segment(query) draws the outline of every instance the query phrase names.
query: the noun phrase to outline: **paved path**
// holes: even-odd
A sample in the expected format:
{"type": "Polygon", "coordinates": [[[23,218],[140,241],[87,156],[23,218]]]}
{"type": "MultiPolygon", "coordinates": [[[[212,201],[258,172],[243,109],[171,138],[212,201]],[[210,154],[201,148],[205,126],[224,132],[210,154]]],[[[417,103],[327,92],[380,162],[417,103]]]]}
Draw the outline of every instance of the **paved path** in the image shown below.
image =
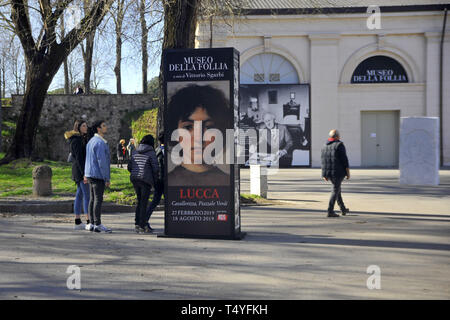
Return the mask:
{"type": "MultiPolygon", "coordinates": [[[[398,170],[352,170],[352,179],[343,185],[344,200],[352,212],[349,216],[331,219],[326,217],[324,210],[328,199],[329,185],[318,180],[320,173],[318,169],[282,170],[275,176],[270,177],[269,198],[286,201],[283,205],[264,207],[247,207],[242,209],[242,224],[247,236],[239,241],[162,238],[133,234],[133,213],[103,214],[103,222],[114,229],[112,234],[93,234],[86,231],[72,231],[72,215],[62,214],[0,214],[0,299],[268,299],[450,299],[450,171],[441,171],[441,185],[437,187],[421,187],[401,186],[397,184],[398,170]],[[82,290],[68,290],[66,286],[69,265],[80,266],[82,290]],[[370,265],[379,266],[381,273],[381,289],[369,290],[366,284],[369,276],[366,272],[370,265]]],[[[158,211],[152,218],[152,224],[158,232],[163,232],[163,211],[158,211]]],[[[242,170],[242,192],[248,192],[248,171],[242,170]]]]}

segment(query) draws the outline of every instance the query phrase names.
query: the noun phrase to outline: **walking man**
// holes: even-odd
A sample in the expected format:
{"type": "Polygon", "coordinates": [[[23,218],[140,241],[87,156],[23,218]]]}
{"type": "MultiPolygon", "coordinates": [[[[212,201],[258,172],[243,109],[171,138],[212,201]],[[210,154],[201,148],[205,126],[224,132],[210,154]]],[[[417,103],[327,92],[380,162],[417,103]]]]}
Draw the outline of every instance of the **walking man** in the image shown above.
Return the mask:
{"type": "Polygon", "coordinates": [[[93,123],[93,128],[95,133],[93,138],[87,143],[86,149],[85,178],[89,181],[90,187],[90,200],[88,209],[90,220],[90,224],[86,225],[86,229],[90,231],[112,233],[111,229],[101,224],[101,209],[103,200],[103,196],[105,188],[110,186],[110,154],[108,144],[104,137],[107,132],[107,128],[106,124],[102,119],[93,123]]]}
{"type": "Polygon", "coordinates": [[[338,130],[334,129],[329,132],[329,137],[327,142],[321,151],[322,173],[322,178],[326,181],[331,181],[332,185],[333,185],[328,208],[328,217],[339,217],[339,215],[334,212],[334,207],[336,200],[340,208],[342,215],[346,215],[349,211],[349,209],[345,207],[341,194],[341,185],[344,177],[350,178],[350,171],[345,147],[342,141],[340,141],[340,135],[338,130]]]}

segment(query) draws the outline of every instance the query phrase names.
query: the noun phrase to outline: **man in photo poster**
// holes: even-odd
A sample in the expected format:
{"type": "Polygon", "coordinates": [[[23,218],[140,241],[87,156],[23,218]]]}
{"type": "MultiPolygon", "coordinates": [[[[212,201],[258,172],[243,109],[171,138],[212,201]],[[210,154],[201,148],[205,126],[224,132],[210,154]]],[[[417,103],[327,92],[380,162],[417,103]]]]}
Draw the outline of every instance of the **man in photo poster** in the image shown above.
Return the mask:
{"type": "Polygon", "coordinates": [[[263,124],[259,129],[267,129],[260,132],[260,145],[265,143],[267,146],[267,154],[276,153],[271,155],[275,158],[279,160],[279,167],[289,166],[292,160],[289,152],[293,145],[293,139],[286,126],[275,122],[275,115],[269,112],[266,112],[263,117],[263,124]],[[272,142],[279,140],[278,148],[273,149],[272,142]]]}

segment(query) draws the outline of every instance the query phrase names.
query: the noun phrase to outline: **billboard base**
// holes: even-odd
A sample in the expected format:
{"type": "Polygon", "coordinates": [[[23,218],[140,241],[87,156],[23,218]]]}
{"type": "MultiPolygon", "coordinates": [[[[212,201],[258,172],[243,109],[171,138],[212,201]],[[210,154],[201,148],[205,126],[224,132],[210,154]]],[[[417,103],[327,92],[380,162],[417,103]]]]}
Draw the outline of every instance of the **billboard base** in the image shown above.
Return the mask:
{"type": "Polygon", "coordinates": [[[243,240],[247,233],[245,232],[239,232],[241,233],[237,234],[233,237],[224,236],[206,235],[176,235],[158,234],[157,237],[160,238],[181,238],[202,239],[223,240],[243,240]]]}

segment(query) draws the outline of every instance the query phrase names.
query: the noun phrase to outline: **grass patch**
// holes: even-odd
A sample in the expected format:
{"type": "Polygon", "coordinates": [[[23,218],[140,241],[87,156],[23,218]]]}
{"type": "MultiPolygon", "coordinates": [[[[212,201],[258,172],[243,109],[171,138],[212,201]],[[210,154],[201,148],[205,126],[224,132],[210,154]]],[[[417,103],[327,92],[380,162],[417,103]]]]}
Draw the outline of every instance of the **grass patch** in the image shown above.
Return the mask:
{"type": "MultiPolygon", "coordinates": [[[[52,171],[52,187],[53,193],[52,198],[59,198],[65,196],[74,196],[76,192],[76,187],[75,183],[71,178],[71,164],[66,162],[47,161],[39,162],[32,162],[28,159],[19,159],[6,165],[0,166],[0,197],[17,196],[31,196],[33,183],[32,174],[34,167],[41,165],[47,165],[51,167],[52,171]]],[[[135,204],[136,200],[133,187],[129,179],[129,171],[121,169],[111,169],[111,187],[105,190],[105,195],[104,200],[124,204],[135,204]]]]}
{"type": "Polygon", "coordinates": [[[144,111],[139,113],[133,114],[133,118],[132,116],[131,121],[132,136],[137,139],[138,143],[145,135],[150,134],[156,138],[157,123],[157,119],[158,109],[154,107],[154,109],[144,111]]]}
{"type": "Polygon", "coordinates": [[[55,196],[61,196],[74,193],[76,189],[75,183],[70,179],[71,175],[71,165],[67,163],[51,161],[37,162],[32,162],[28,159],[19,159],[6,165],[0,166],[0,197],[15,196],[27,196],[32,195],[32,184],[33,186],[32,172],[35,166],[42,165],[49,165],[52,169],[52,187],[55,196]]]}
{"type": "Polygon", "coordinates": [[[11,107],[12,98],[1,98],[1,106],[4,107],[11,107]]]}
{"type": "Polygon", "coordinates": [[[277,203],[276,201],[270,200],[267,199],[257,195],[251,194],[240,194],[240,200],[241,204],[250,205],[268,205],[277,203]]]}
{"type": "MultiPolygon", "coordinates": [[[[57,199],[66,196],[74,196],[76,192],[76,185],[71,179],[71,164],[66,162],[59,162],[46,160],[42,162],[32,162],[28,159],[19,159],[6,165],[0,166],[0,198],[9,196],[26,197],[32,195],[32,172],[34,168],[39,165],[47,165],[51,167],[53,175],[52,178],[52,185],[53,193],[52,198],[57,199]]],[[[111,168],[111,186],[105,190],[104,199],[106,201],[126,205],[136,205],[136,195],[132,184],[129,179],[129,172],[123,169],[111,168]]],[[[257,195],[247,194],[240,194],[240,202],[245,205],[265,205],[274,204],[276,201],[266,199],[257,195]]],[[[5,155],[0,153],[0,158],[5,155]]],[[[153,198],[151,194],[150,201],[153,198]]]]}

